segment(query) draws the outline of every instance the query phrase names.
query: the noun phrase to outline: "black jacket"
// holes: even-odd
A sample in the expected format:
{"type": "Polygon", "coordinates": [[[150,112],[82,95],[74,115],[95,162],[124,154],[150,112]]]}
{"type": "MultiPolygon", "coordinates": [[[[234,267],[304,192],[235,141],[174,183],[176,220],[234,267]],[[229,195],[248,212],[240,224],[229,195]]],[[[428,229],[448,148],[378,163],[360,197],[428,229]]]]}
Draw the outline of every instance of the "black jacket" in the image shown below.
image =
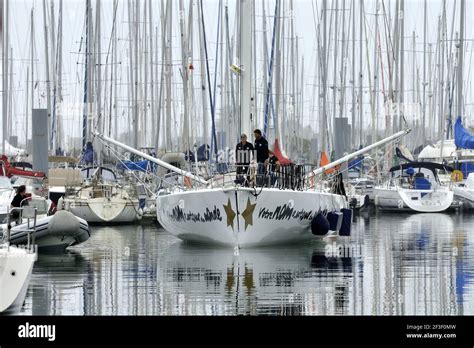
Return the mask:
{"type": "Polygon", "coordinates": [[[244,146],[241,142],[239,142],[236,147],[236,154],[235,152],[236,159],[236,163],[239,164],[249,164],[251,160],[253,155],[252,152],[254,151],[254,147],[250,142],[246,142],[244,146]]]}
{"type": "Polygon", "coordinates": [[[13,199],[11,203],[12,206],[15,207],[19,208],[20,207],[20,203],[22,206],[24,205],[27,205],[27,200],[25,200],[22,204],[21,203],[21,202],[25,197],[24,197],[20,194],[16,194],[13,199]]]}
{"type": "Polygon", "coordinates": [[[268,143],[266,139],[262,137],[259,138],[261,139],[256,139],[255,142],[255,149],[257,152],[257,163],[264,163],[267,158],[268,160],[269,154],[268,143]]]}

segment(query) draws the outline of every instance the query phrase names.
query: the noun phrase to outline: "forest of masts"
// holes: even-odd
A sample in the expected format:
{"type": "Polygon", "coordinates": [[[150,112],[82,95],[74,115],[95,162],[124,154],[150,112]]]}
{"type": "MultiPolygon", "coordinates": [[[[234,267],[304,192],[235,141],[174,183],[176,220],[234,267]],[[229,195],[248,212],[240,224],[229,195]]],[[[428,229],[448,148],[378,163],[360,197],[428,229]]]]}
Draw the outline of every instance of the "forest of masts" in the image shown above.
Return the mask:
{"type": "Polygon", "coordinates": [[[252,16],[245,21],[252,29],[252,66],[240,66],[239,13],[240,0],[84,0],[80,1],[36,0],[24,3],[3,0],[2,108],[4,137],[8,141],[16,137],[18,146],[24,146],[31,137],[32,108],[48,109],[51,154],[59,148],[79,153],[86,142],[92,139],[91,131],[95,129],[136,148],[153,147],[159,151],[186,151],[202,144],[210,144],[212,151],[235,147],[240,135],[240,117],[239,74],[252,74],[252,126],[263,130],[271,143],[278,137],[285,153],[293,159],[315,163],[321,151],[332,153],[341,137],[335,125],[338,118],[346,118],[348,125],[344,145],[347,152],[410,126],[414,130],[403,142],[411,149],[452,136],[452,125],[457,115],[468,116],[470,110],[465,96],[470,95],[469,68],[464,74],[464,56],[470,43],[465,37],[465,0],[416,1],[394,0],[260,0],[252,2],[252,16]]]}

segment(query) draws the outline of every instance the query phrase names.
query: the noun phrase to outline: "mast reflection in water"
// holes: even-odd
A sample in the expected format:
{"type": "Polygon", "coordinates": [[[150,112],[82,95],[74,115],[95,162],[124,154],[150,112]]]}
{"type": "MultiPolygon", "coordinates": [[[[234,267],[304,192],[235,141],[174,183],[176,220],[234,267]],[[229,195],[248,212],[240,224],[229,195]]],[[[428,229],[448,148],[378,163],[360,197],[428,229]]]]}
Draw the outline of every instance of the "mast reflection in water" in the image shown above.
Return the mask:
{"type": "Polygon", "coordinates": [[[41,255],[36,265],[22,314],[47,315],[332,315],[449,315],[474,314],[473,280],[474,254],[474,242],[472,234],[474,222],[468,215],[421,214],[409,215],[377,215],[356,216],[352,238],[291,247],[273,247],[241,250],[237,255],[232,249],[184,244],[153,224],[136,226],[95,227],[89,241],[65,255],[41,255]]]}

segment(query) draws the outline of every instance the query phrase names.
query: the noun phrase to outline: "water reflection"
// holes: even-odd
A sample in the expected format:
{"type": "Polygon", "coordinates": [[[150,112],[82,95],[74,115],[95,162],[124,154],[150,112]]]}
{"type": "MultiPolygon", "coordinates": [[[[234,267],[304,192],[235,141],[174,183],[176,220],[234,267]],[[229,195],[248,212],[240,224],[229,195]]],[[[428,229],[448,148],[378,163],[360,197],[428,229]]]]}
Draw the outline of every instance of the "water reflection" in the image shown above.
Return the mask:
{"type": "Polygon", "coordinates": [[[411,215],[367,214],[356,217],[353,226],[353,236],[348,240],[330,240],[320,243],[288,247],[245,249],[236,254],[232,249],[190,245],[181,242],[154,225],[95,227],[89,241],[65,255],[41,256],[36,265],[23,313],[39,315],[77,314],[94,315],[358,315],[384,314],[447,315],[474,314],[473,284],[473,243],[470,233],[474,224],[469,215],[421,214],[411,215]]]}

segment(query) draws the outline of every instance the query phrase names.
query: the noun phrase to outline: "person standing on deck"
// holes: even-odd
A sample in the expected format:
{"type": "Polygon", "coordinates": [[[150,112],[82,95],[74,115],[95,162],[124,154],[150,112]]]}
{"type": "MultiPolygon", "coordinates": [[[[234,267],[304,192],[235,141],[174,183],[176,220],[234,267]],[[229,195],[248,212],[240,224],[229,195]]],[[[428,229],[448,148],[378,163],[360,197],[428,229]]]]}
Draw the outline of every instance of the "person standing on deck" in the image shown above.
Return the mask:
{"type": "Polygon", "coordinates": [[[236,182],[241,184],[245,182],[246,186],[248,186],[249,177],[244,178],[243,174],[248,174],[248,171],[251,159],[252,154],[254,150],[253,145],[249,142],[247,142],[247,134],[242,134],[240,138],[242,140],[237,144],[235,153],[236,157],[237,173],[237,177],[236,182]]]}
{"type": "Polygon", "coordinates": [[[269,156],[268,141],[263,137],[260,129],[255,129],[254,132],[255,139],[254,146],[257,156],[257,185],[263,185],[263,178],[265,174],[265,163],[269,156]]]}

